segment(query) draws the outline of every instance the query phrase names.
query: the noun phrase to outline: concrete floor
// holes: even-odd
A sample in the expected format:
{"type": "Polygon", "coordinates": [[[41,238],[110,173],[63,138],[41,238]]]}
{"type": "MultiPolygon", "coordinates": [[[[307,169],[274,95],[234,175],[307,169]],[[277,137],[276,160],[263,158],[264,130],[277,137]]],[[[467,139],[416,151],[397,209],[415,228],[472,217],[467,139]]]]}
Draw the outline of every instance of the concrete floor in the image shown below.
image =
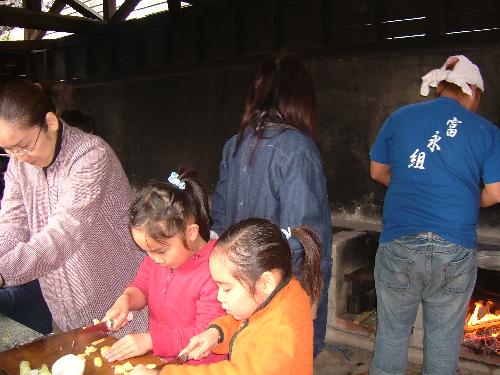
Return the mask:
{"type": "MultiPolygon", "coordinates": [[[[329,344],[325,350],[314,360],[314,375],[363,375],[368,374],[368,370],[372,359],[373,353],[369,351],[341,344],[329,344]]],[[[420,374],[420,366],[409,362],[407,375],[416,375],[420,374]]]]}
{"type": "MultiPolygon", "coordinates": [[[[315,359],[314,366],[314,375],[363,375],[368,374],[369,367],[373,354],[372,352],[365,350],[340,344],[331,344],[315,359]]],[[[410,363],[408,371],[408,375],[415,375],[420,374],[420,366],[410,363]]]]}
{"type": "MultiPolygon", "coordinates": [[[[368,375],[369,366],[372,359],[373,353],[370,351],[342,344],[328,344],[327,347],[315,360],[314,365],[314,375],[368,375]]],[[[480,365],[474,362],[466,362],[461,361],[457,375],[500,375],[500,366],[496,366],[492,365],[488,366],[480,365]]],[[[421,370],[421,365],[409,362],[407,375],[419,375],[421,370]]]]}
{"type": "Polygon", "coordinates": [[[346,351],[347,358],[341,353],[327,348],[314,360],[314,375],[328,375],[332,374],[339,375],[355,375],[368,374],[369,362],[371,359],[371,353],[352,348],[348,350],[345,346],[341,348],[346,351]],[[354,356],[354,352],[358,352],[354,356]]]}

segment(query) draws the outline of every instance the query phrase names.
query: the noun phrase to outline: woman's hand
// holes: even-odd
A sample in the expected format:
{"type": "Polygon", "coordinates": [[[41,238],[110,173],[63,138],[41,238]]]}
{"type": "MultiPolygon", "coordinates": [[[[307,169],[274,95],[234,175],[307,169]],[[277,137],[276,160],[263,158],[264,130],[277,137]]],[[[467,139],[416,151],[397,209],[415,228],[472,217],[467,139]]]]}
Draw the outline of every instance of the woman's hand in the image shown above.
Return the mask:
{"type": "Polygon", "coordinates": [[[133,370],[128,374],[133,375],[156,375],[160,373],[160,371],[158,370],[152,369],[148,369],[145,365],[142,364],[135,366],[133,370]]]}
{"type": "Polygon", "coordinates": [[[210,353],[211,348],[212,348],[218,344],[219,336],[219,331],[214,328],[210,328],[203,332],[198,335],[194,336],[190,339],[190,343],[179,353],[179,355],[188,354],[188,358],[198,360],[202,358],[207,357],[210,353]]]}
{"type": "Polygon", "coordinates": [[[114,343],[111,347],[103,356],[110,362],[127,359],[133,357],[145,354],[152,350],[152,341],[150,333],[139,333],[137,334],[131,334],[124,337],[114,343]]]}
{"type": "Polygon", "coordinates": [[[129,297],[127,294],[123,294],[119,296],[113,305],[106,313],[102,320],[103,321],[107,321],[113,319],[114,321],[113,326],[111,329],[112,331],[116,331],[122,328],[128,323],[127,316],[129,313],[129,297]]]}

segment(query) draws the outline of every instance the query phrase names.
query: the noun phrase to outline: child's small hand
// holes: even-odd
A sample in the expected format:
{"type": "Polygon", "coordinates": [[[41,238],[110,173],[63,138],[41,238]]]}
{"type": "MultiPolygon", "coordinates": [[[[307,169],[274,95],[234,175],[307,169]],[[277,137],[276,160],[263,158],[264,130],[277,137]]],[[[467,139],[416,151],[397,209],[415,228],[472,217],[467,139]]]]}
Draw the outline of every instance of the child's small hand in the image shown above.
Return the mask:
{"type": "Polygon", "coordinates": [[[135,366],[133,370],[128,374],[133,375],[156,375],[160,373],[160,371],[155,369],[148,369],[145,365],[141,364],[140,364],[136,366],[135,366]]]}
{"type": "Polygon", "coordinates": [[[219,336],[219,331],[214,328],[210,328],[203,332],[198,335],[194,336],[190,339],[190,343],[178,354],[180,355],[187,354],[190,359],[198,360],[202,358],[207,357],[210,353],[211,349],[218,344],[219,336]]]}
{"type": "Polygon", "coordinates": [[[110,362],[127,359],[133,357],[145,354],[152,350],[152,341],[150,333],[140,333],[138,334],[131,334],[124,337],[114,343],[111,347],[103,356],[110,362]]]}
{"type": "Polygon", "coordinates": [[[106,321],[111,319],[115,320],[112,328],[113,331],[117,331],[127,324],[127,316],[129,313],[129,300],[127,295],[123,294],[119,296],[111,308],[107,311],[105,315],[102,319],[102,321],[106,321]]]}

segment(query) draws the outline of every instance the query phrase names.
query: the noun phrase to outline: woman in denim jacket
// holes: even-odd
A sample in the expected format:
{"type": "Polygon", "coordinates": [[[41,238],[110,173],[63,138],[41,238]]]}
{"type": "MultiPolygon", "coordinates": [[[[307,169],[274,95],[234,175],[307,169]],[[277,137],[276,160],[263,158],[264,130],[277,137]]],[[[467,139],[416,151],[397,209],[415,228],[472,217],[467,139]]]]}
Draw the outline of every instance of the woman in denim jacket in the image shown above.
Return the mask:
{"type": "Polygon", "coordinates": [[[312,77],[304,63],[295,54],[281,49],[261,65],[249,90],[238,134],[229,139],[224,147],[220,169],[220,178],[215,191],[212,208],[214,223],[212,230],[220,234],[232,224],[251,217],[266,218],[281,228],[289,240],[292,251],[294,274],[299,276],[303,257],[303,249],[300,243],[289,236],[289,228],[307,224],[315,229],[321,239],[323,287],[314,326],[314,355],[323,350],[327,318],[328,290],[331,274],[332,227],[325,180],[321,158],[316,141],[317,108],[312,77]]]}

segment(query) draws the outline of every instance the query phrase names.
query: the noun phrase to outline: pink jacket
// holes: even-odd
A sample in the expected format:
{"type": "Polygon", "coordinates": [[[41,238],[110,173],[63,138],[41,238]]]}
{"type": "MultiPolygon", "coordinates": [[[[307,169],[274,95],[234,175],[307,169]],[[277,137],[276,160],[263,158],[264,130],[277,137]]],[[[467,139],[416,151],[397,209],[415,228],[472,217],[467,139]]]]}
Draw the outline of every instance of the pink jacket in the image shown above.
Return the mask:
{"type": "MultiPolygon", "coordinates": [[[[168,267],[157,265],[149,256],[144,259],[134,280],[130,286],[134,286],[140,289],[146,298],[149,311],[149,329],[152,339],[154,354],[168,360],[176,356],[188,344],[191,337],[205,330],[212,320],[224,314],[220,304],[217,300],[217,286],[211,277],[208,264],[209,257],[215,245],[215,241],[210,241],[198,251],[197,255],[191,258],[177,269],[173,270],[168,267]]],[[[226,359],[226,356],[212,354],[208,357],[199,361],[190,361],[191,364],[211,363],[226,359]]]]}

